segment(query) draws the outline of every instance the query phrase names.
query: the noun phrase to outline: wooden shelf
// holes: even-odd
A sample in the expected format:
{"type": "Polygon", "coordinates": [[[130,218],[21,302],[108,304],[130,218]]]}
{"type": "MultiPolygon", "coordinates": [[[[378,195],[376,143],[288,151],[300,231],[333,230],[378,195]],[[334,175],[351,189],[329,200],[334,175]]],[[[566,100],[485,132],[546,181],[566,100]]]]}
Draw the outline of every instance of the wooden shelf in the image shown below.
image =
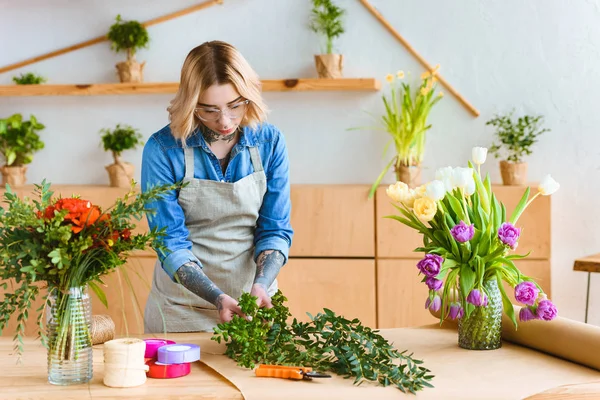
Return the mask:
{"type": "MultiPolygon", "coordinates": [[[[50,96],[101,95],[148,94],[161,94],[176,93],[179,84],[175,82],[156,83],[146,82],[142,83],[113,83],[91,84],[62,84],[18,85],[10,85],[0,86],[0,96],[50,96]]],[[[340,79],[298,79],[276,80],[262,80],[263,91],[267,92],[274,91],[375,91],[380,89],[380,82],[373,78],[342,78],[340,79]]]]}

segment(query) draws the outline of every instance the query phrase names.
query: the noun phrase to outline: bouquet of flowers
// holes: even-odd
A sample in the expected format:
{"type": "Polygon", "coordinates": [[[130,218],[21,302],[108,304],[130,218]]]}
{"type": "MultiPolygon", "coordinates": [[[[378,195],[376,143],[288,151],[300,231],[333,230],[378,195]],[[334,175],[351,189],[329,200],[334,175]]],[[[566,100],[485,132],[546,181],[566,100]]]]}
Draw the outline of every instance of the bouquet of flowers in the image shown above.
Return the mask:
{"type": "Polygon", "coordinates": [[[160,239],[165,233],[161,230],[152,230],[146,233],[134,234],[135,220],[139,220],[147,213],[153,213],[144,205],[159,198],[168,191],[176,189],[178,185],[157,186],[141,194],[136,194],[133,180],[131,190],[105,211],[88,201],[78,197],[66,198],[55,198],[49,184],[43,181],[41,185],[35,185],[36,199],[19,198],[7,184],[4,200],[8,207],[0,210],[0,280],[4,291],[4,298],[0,304],[0,331],[6,327],[12,315],[16,314],[18,323],[15,335],[15,350],[20,358],[23,352],[22,341],[30,309],[37,296],[43,293],[44,305],[37,310],[38,332],[52,357],[62,360],[76,358],[86,345],[78,345],[77,340],[89,341],[89,298],[84,302],[86,287],[91,288],[106,306],[106,297],[101,289],[102,277],[123,265],[131,251],[145,249],[149,247],[162,248],[160,239]],[[48,317],[49,336],[44,332],[44,308],[49,308],[48,317]],[[7,292],[9,282],[12,290],[7,292]]]}
{"type": "Polygon", "coordinates": [[[414,189],[401,182],[389,186],[386,193],[394,202],[401,215],[388,216],[414,229],[423,235],[423,246],[414,250],[425,253],[424,258],[418,262],[417,267],[430,291],[425,307],[441,313],[441,318],[459,319],[459,343],[464,348],[496,348],[500,346],[500,325],[503,308],[516,326],[517,320],[511,301],[501,283],[506,282],[514,291],[515,299],[524,305],[518,314],[521,322],[533,319],[552,320],[557,314],[556,308],[533,279],[522,274],[513,261],[528,256],[510,253],[517,248],[521,230],[518,226],[518,220],[525,209],[540,195],[547,196],[558,190],[559,184],[549,175],[544,178],[538,188],[538,192],[530,198],[530,188],[526,189],[520,201],[510,216],[507,216],[505,205],[497,200],[492,190],[489,174],[482,181],[480,169],[487,155],[487,148],[475,147],[473,151],[473,163],[469,162],[469,167],[446,167],[438,170],[433,181],[414,189]]]}

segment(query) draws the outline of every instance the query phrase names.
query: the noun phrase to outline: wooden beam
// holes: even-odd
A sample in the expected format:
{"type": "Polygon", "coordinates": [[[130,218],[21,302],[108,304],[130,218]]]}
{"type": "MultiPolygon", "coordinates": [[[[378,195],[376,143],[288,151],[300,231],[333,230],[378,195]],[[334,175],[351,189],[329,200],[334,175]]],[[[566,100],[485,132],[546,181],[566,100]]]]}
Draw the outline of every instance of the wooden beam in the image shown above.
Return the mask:
{"type": "MultiPolygon", "coordinates": [[[[12,85],[0,86],[0,96],[74,96],[144,94],[165,94],[174,93],[178,90],[179,82],[149,83],[113,83],[91,84],[64,84],[12,85]]],[[[263,91],[267,92],[272,91],[377,91],[380,87],[380,82],[373,78],[343,78],[341,79],[296,79],[274,80],[262,80],[263,91]]]]}
{"type": "MultiPolygon", "coordinates": [[[[433,71],[435,69],[397,32],[394,28],[367,0],[359,0],[363,5],[404,47],[429,71],[433,71]]],[[[470,103],[452,86],[437,72],[436,76],[441,84],[466,108],[476,117],[480,115],[480,112],[470,103]]]]}
{"type": "MultiPolygon", "coordinates": [[[[104,35],[57,50],[19,62],[6,66],[0,68],[0,73],[2,73],[22,67],[47,59],[90,46],[108,40],[107,36],[104,35]]],[[[146,27],[160,23],[212,6],[218,4],[222,4],[223,0],[207,0],[200,4],[159,17],[142,23],[146,27]]]]}

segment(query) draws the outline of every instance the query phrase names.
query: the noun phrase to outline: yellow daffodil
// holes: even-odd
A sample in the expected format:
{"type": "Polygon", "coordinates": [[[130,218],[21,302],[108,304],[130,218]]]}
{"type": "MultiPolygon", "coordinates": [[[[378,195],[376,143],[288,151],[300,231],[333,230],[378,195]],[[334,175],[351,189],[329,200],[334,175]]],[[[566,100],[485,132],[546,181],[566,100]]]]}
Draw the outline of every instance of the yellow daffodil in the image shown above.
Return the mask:
{"type": "Polygon", "coordinates": [[[397,73],[397,77],[398,79],[402,79],[406,76],[405,75],[404,71],[400,70],[397,73]]]}
{"type": "Polygon", "coordinates": [[[421,74],[421,79],[423,80],[429,78],[431,75],[432,74],[428,71],[426,71],[421,74]]]}
{"type": "Polygon", "coordinates": [[[434,83],[438,82],[438,78],[435,76],[433,76],[432,80],[434,83]]]}
{"type": "Polygon", "coordinates": [[[440,91],[438,94],[439,97],[443,97],[444,96],[444,92],[440,91]]]}
{"type": "Polygon", "coordinates": [[[392,83],[394,80],[394,75],[390,74],[387,74],[385,78],[388,83],[392,83]]]}
{"type": "Polygon", "coordinates": [[[421,88],[420,91],[421,95],[426,96],[429,92],[429,90],[425,87],[421,88]]]}
{"type": "Polygon", "coordinates": [[[435,76],[438,72],[438,71],[440,68],[440,64],[437,64],[434,68],[431,74],[433,75],[431,76],[435,76]]]}

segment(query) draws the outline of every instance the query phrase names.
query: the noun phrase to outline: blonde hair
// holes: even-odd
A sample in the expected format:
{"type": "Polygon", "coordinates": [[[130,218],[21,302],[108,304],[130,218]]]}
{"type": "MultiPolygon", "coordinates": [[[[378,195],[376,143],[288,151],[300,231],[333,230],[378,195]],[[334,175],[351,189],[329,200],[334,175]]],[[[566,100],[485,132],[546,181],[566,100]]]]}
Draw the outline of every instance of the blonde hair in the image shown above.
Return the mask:
{"type": "Polygon", "coordinates": [[[168,108],[171,132],[175,138],[181,139],[184,145],[187,139],[202,123],[194,111],[203,92],[212,85],[232,84],[243,98],[250,100],[246,113],[239,125],[255,127],[266,119],[267,109],[261,95],[261,83],[258,76],[238,50],[230,44],[220,41],[206,42],[190,51],[183,64],[178,92],[168,108]]]}

